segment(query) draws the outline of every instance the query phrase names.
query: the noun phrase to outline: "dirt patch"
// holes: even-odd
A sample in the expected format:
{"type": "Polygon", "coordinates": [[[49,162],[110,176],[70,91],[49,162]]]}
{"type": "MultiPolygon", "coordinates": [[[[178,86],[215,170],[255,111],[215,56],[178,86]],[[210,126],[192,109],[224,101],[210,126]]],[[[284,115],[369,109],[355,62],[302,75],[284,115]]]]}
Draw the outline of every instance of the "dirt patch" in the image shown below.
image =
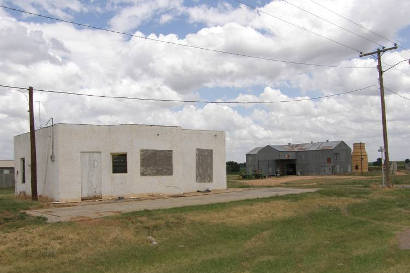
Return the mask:
{"type": "MultiPolygon", "coordinates": [[[[243,180],[239,182],[252,186],[267,186],[278,185],[289,182],[303,181],[316,180],[332,180],[341,179],[352,180],[361,179],[359,180],[366,179],[374,179],[374,177],[370,176],[286,176],[282,177],[272,177],[264,179],[254,180],[243,180]]],[[[314,184],[316,183],[312,183],[310,184],[314,184]]]]}
{"type": "MultiPolygon", "coordinates": [[[[148,200],[165,199],[177,197],[183,197],[198,196],[224,193],[244,191],[248,189],[234,188],[230,188],[228,189],[223,189],[213,190],[209,192],[191,192],[176,194],[135,194],[125,195],[119,198],[118,196],[107,196],[102,199],[98,199],[86,200],[71,202],[41,202],[41,208],[52,208],[69,207],[89,205],[97,205],[107,203],[128,202],[137,201],[135,200],[141,201],[148,200]]],[[[117,213],[116,211],[113,212],[117,213]]]]}
{"type": "Polygon", "coordinates": [[[403,171],[399,170],[401,171],[396,171],[396,174],[394,175],[401,176],[408,175],[408,172],[407,171],[403,171]]]}
{"type": "Polygon", "coordinates": [[[408,229],[398,234],[398,244],[399,248],[403,250],[407,250],[410,249],[410,229],[408,229]]]}

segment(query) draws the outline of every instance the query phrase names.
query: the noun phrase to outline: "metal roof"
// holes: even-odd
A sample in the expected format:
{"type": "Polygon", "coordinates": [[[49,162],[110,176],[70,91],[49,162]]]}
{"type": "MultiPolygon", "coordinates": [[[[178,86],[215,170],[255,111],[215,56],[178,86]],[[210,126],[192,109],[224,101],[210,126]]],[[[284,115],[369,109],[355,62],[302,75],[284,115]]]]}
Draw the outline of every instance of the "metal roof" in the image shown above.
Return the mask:
{"type": "Polygon", "coordinates": [[[263,148],[265,147],[257,147],[253,149],[246,154],[256,154],[263,148]]]}
{"type": "Polygon", "coordinates": [[[14,160],[0,160],[0,168],[13,168],[14,166],[14,160]]]}
{"type": "Polygon", "coordinates": [[[278,145],[269,145],[273,148],[279,151],[287,152],[290,151],[310,151],[327,150],[331,150],[333,149],[343,141],[327,141],[325,142],[306,143],[298,144],[278,145]]]}
{"type": "MultiPolygon", "coordinates": [[[[304,143],[299,144],[277,145],[267,145],[269,146],[276,150],[280,152],[287,152],[308,151],[330,150],[335,149],[337,145],[344,141],[326,141],[326,142],[304,143]]],[[[267,146],[263,147],[257,147],[253,149],[249,152],[246,154],[256,154],[262,149],[266,147],[267,146]]]]}

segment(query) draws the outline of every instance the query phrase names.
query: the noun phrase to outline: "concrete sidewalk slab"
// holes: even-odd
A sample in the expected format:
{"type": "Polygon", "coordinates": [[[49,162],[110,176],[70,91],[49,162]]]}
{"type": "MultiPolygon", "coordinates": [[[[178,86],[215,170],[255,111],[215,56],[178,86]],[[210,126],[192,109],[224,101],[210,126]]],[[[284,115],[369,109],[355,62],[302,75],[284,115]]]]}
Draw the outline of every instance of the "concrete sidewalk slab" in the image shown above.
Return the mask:
{"type": "Polygon", "coordinates": [[[202,205],[251,199],[264,198],[292,194],[298,194],[317,191],[319,189],[306,189],[284,188],[276,187],[274,188],[260,188],[248,189],[240,191],[225,192],[221,193],[182,197],[175,197],[163,199],[145,200],[122,200],[99,203],[91,203],[68,207],[52,208],[25,211],[28,215],[46,217],[49,222],[76,221],[91,219],[118,214],[135,211],[163,209],[189,206],[198,205],[202,205]]]}

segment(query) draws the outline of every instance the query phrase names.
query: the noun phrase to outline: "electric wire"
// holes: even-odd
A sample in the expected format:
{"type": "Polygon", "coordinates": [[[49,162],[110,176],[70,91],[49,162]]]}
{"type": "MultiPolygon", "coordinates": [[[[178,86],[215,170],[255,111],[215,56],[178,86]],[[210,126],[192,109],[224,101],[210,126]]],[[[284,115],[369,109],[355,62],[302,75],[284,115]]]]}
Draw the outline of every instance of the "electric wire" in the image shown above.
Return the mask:
{"type": "Polygon", "coordinates": [[[28,11],[20,9],[9,7],[4,5],[0,5],[0,7],[6,9],[21,13],[39,17],[47,19],[66,23],[86,28],[98,30],[112,33],[140,39],[144,40],[153,41],[165,44],[194,49],[217,53],[235,56],[261,60],[282,63],[294,65],[298,65],[318,67],[345,68],[349,69],[358,68],[372,68],[374,67],[356,66],[343,66],[322,64],[302,62],[287,60],[266,57],[246,54],[245,53],[233,52],[222,50],[203,47],[201,46],[186,44],[170,41],[129,33],[118,31],[112,29],[100,27],[68,20],[58,18],[28,11]]]}
{"type": "MultiPolygon", "coordinates": [[[[33,88],[33,91],[44,93],[60,94],[69,95],[89,97],[106,98],[112,99],[129,100],[143,101],[162,102],[190,103],[218,104],[264,104],[285,103],[292,102],[311,101],[323,99],[333,97],[345,95],[362,91],[376,86],[374,85],[370,85],[368,86],[343,92],[335,93],[321,96],[313,97],[292,99],[288,100],[268,101],[226,101],[196,100],[187,100],[169,99],[147,98],[138,97],[120,96],[100,95],[87,93],[75,92],[53,90],[49,90],[33,88]]],[[[27,90],[27,88],[0,84],[0,87],[15,89],[23,90],[27,90]]]]}
{"type": "MultiPolygon", "coordinates": [[[[362,24],[355,21],[354,20],[343,15],[334,11],[327,7],[313,0],[310,0],[311,2],[336,15],[340,17],[365,30],[375,35],[384,40],[393,43],[391,44],[395,44],[399,45],[400,43],[396,41],[393,41],[385,36],[378,33],[365,26],[362,24]]],[[[399,53],[398,53],[400,57],[401,57],[404,59],[409,59],[405,57],[404,57],[399,53]]]]}
{"type": "Polygon", "coordinates": [[[255,10],[258,14],[261,13],[274,18],[288,24],[303,30],[307,32],[309,32],[315,35],[325,39],[338,45],[358,53],[362,52],[361,51],[348,45],[343,43],[324,35],[317,32],[311,30],[303,26],[289,21],[280,17],[264,11],[250,4],[244,2],[240,0],[234,0],[237,2],[248,7],[249,8],[255,10]]]}
{"type": "Polygon", "coordinates": [[[384,88],[389,92],[394,94],[406,100],[410,100],[410,98],[402,95],[397,92],[394,91],[386,87],[384,88]]]}
{"type": "Polygon", "coordinates": [[[384,72],[386,72],[391,69],[396,67],[400,64],[404,62],[409,62],[410,65],[410,59],[405,59],[403,60],[402,60],[394,64],[389,66],[388,68],[383,71],[384,72]]]}
{"type": "Polygon", "coordinates": [[[366,27],[362,24],[357,22],[352,19],[345,16],[341,14],[336,12],[329,8],[313,0],[310,0],[311,2],[336,15],[340,17],[365,30],[381,38],[394,44],[398,42],[393,41],[390,39],[366,27]]]}
{"type": "Polygon", "coordinates": [[[284,2],[293,7],[303,11],[327,23],[337,27],[340,29],[344,30],[344,31],[356,36],[362,39],[375,44],[379,46],[383,47],[383,45],[377,42],[362,35],[350,30],[331,21],[306,9],[297,5],[294,4],[286,0],[281,0],[284,2]]]}

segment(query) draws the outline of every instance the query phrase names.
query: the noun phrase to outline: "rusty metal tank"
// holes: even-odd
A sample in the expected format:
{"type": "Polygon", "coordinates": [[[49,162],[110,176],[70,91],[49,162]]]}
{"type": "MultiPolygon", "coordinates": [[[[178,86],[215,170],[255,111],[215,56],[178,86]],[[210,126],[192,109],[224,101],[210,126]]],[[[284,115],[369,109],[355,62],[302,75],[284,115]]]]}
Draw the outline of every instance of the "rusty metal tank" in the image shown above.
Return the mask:
{"type": "Polygon", "coordinates": [[[364,173],[368,172],[368,158],[367,153],[365,147],[365,143],[354,143],[353,145],[352,160],[352,172],[357,173],[364,173]]]}

